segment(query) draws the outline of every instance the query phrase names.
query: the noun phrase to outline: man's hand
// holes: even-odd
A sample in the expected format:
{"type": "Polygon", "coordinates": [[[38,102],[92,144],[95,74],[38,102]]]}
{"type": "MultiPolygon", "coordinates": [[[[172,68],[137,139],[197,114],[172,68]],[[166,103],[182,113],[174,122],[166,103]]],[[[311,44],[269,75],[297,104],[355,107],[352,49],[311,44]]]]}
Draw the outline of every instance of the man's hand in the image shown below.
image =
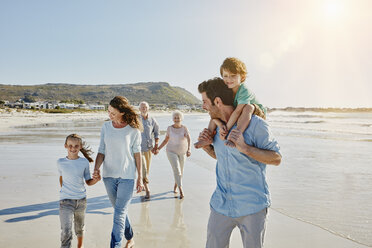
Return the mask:
{"type": "Polygon", "coordinates": [[[203,130],[199,135],[198,140],[198,141],[202,141],[203,142],[203,146],[212,144],[213,142],[213,138],[216,132],[215,130],[212,134],[212,132],[206,128],[204,129],[203,130]]]}
{"type": "Polygon", "coordinates": [[[151,151],[154,155],[158,154],[156,153],[158,149],[158,144],[155,144],[155,145],[151,151]]]}
{"type": "Polygon", "coordinates": [[[228,141],[229,141],[233,142],[238,150],[242,152],[242,150],[246,144],[244,140],[244,136],[243,136],[242,132],[237,129],[233,129],[230,133],[228,137],[228,141]]]}

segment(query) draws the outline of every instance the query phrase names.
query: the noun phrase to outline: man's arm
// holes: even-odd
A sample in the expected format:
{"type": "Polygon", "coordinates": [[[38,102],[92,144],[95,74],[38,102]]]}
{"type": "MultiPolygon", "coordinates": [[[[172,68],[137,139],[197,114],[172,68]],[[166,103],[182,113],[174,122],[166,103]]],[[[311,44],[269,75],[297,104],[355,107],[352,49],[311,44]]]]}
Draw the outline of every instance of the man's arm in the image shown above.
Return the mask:
{"type": "Polygon", "coordinates": [[[244,140],[243,134],[238,130],[237,129],[233,129],[230,133],[229,135],[229,139],[233,142],[235,143],[237,149],[242,153],[261,163],[274,165],[278,166],[281,162],[281,155],[278,153],[274,151],[257,148],[246,144],[244,140]]]}
{"type": "Polygon", "coordinates": [[[212,157],[212,158],[217,159],[216,156],[213,145],[210,145],[202,147],[205,152],[208,152],[206,153],[212,157]]]}
{"type": "Polygon", "coordinates": [[[208,146],[204,146],[203,149],[209,155],[213,158],[216,159],[216,156],[213,145],[212,146],[213,141],[213,137],[211,131],[206,128],[199,134],[198,141],[207,141],[205,142],[210,144],[208,146]]]}

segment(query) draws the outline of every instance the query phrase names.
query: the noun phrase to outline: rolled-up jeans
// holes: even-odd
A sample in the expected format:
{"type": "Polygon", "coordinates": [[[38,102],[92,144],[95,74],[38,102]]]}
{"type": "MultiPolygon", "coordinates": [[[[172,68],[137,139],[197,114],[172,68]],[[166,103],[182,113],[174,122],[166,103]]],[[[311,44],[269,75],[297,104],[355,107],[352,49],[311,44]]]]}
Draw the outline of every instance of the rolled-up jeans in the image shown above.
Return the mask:
{"type": "Polygon", "coordinates": [[[113,226],[111,235],[111,239],[110,248],[120,248],[122,243],[123,235],[128,240],[132,239],[133,235],[133,231],[131,227],[128,215],[128,209],[130,202],[132,198],[134,187],[134,179],[126,179],[118,178],[104,177],[103,179],[109,199],[114,209],[113,226]]]}
{"type": "Polygon", "coordinates": [[[85,213],[87,205],[86,198],[81,199],[66,199],[60,200],[60,205],[59,212],[61,227],[61,248],[70,248],[72,239],[72,224],[74,221],[74,227],[76,236],[79,237],[83,236],[84,232],[85,223],[84,221],[85,217],[85,213]]]}

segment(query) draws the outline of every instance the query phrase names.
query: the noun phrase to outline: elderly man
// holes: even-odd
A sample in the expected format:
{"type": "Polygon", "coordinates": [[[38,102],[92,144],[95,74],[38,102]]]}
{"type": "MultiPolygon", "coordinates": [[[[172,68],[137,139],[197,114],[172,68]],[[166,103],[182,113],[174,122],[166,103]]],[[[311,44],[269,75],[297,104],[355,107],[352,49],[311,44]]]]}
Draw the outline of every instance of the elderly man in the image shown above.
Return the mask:
{"type": "Polygon", "coordinates": [[[147,102],[144,101],[140,103],[139,108],[141,114],[140,119],[142,122],[144,130],[141,134],[142,141],[141,144],[142,164],[143,178],[143,182],[145,187],[146,193],[145,199],[150,199],[150,191],[148,185],[149,181],[148,178],[151,161],[152,155],[151,153],[155,153],[158,147],[159,137],[159,126],[155,119],[148,114],[149,106],[147,102]],[[155,146],[153,145],[155,141],[155,146]]]}
{"type": "MultiPolygon", "coordinates": [[[[236,148],[232,148],[225,145],[218,135],[211,134],[208,129],[204,129],[198,138],[210,144],[202,148],[211,156],[217,159],[216,170],[217,186],[210,201],[211,211],[208,224],[206,248],[228,247],[232,230],[237,226],[240,230],[244,247],[253,247],[258,248],[263,247],[267,209],[270,205],[270,197],[265,174],[266,164],[280,165],[281,160],[280,149],[278,144],[272,136],[267,123],[259,117],[253,115],[248,128],[242,133],[236,129],[236,124],[227,138],[236,144],[236,148]]],[[[233,104],[233,93],[219,77],[200,83],[198,89],[202,96],[203,108],[208,111],[211,118],[217,118],[227,123],[234,109],[233,104]]]]}

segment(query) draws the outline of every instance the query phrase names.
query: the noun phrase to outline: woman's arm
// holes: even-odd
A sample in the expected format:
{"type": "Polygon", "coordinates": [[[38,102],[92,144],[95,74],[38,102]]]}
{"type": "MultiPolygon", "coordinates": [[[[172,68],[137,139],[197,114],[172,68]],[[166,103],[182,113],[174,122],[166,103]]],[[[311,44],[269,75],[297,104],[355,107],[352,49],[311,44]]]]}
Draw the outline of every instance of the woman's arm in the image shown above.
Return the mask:
{"type": "Polygon", "coordinates": [[[165,138],[161,144],[159,145],[158,150],[160,150],[168,143],[169,139],[168,133],[165,138]]]}
{"type": "Polygon", "coordinates": [[[96,179],[100,178],[100,168],[104,160],[105,155],[101,153],[98,153],[95,160],[95,165],[94,169],[93,178],[97,178],[96,179]]]}
{"type": "Polygon", "coordinates": [[[142,163],[141,152],[137,152],[139,153],[134,153],[134,157],[136,165],[137,171],[137,180],[136,185],[137,193],[141,192],[143,190],[142,177],[142,163]]]}
{"type": "Polygon", "coordinates": [[[191,149],[190,151],[191,147],[190,149],[191,143],[191,138],[187,128],[185,126],[186,131],[185,135],[187,140],[188,146],[186,154],[188,158],[191,154],[191,149]]]}

